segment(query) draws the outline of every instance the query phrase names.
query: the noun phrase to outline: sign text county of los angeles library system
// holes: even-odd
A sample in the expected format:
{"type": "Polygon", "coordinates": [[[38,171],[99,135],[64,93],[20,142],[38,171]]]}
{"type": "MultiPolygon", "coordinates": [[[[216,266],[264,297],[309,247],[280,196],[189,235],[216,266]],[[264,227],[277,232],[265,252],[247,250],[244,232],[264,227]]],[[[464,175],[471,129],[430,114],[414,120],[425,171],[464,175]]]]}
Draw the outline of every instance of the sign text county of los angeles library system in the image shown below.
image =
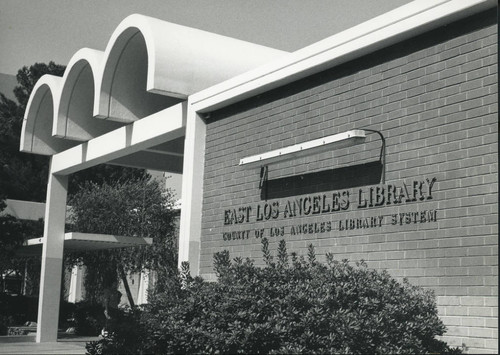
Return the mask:
{"type": "MultiPolygon", "coordinates": [[[[283,220],[314,215],[330,215],[336,212],[354,210],[360,210],[384,206],[423,202],[433,199],[433,188],[437,178],[433,177],[432,179],[415,180],[410,183],[380,185],[356,190],[346,190],[338,191],[328,194],[318,194],[282,201],[277,201],[261,203],[254,206],[244,206],[224,210],[224,226],[232,226],[262,222],[283,220]],[[351,203],[351,194],[356,194],[355,203],[351,203]]],[[[314,234],[326,233],[335,229],[341,231],[348,230],[380,227],[385,224],[396,225],[433,222],[437,221],[437,209],[431,209],[367,217],[342,219],[283,226],[274,226],[269,228],[247,229],[228,231],[223,231],[222,236],[225,241],[267,237],[280,237],[285,235],[314,234]]]]}

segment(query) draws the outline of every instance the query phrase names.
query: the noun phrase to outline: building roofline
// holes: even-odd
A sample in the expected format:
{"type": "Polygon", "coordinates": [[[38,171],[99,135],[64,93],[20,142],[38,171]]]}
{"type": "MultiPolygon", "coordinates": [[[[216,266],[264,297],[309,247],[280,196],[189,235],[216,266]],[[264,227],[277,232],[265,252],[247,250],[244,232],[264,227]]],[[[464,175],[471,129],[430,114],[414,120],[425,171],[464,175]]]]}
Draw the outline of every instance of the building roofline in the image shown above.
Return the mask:
{"type": "Polygon", "coordinates": [[[219,109],[281,86],[352,60],[431,30],[494,7],[498,4],[493,0],[472,0],[468,1],[458,0],[417,0],[332,36],[303,48],[284,57],[242,74],[194,94],[189,97],[189,102],[196,112],[204,113],[219,109]]]}

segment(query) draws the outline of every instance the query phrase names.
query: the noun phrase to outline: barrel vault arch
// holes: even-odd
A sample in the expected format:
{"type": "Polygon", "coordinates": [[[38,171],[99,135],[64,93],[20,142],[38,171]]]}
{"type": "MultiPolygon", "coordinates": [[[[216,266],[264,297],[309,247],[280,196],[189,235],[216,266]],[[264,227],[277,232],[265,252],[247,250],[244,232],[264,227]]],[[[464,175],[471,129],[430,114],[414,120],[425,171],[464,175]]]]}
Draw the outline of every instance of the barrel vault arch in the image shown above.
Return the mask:
{"type": "Polygon", "coordinates": [[[151,33],[150,23],[155,20],[145,16],[131,15],[124,20],[113,33],[105,51],[102,66],[102,72],[98,79],[94,102],[94,116],[98,118],[122,122],[132,122],[180,102],[178,98],[171,97],[150,92],[148,88],[154,80],[156,66],[155,61],[157,47],[154,37],[151,33]]]}
{"type": "Polygon", "coordinates": [[[34,87],[30,96],[26,109],[23,121],[20,143],[20,151],[37,154],[46,155],[51,155],[76,145],[76,142],[58,138],[52,135],[52,128],[55,108],[58,106],[62,82],[62,78],[51,75],[44,75],[38,81],[34,87]]]}
{"type": "Polygon", "coordinates": [[[100,120],[93,118],[93,103],[95,95],[97,78],[100,76],[103,56],[103,52],[96,50],[87,48],[83,48],[74,54],[69,63],[64,74],[60,97],[55,112],[52,134],[57,137],[79,141],[86,141],[92,138],[108,132],[121,126],[121,124],[112,121],[100,120]]]}

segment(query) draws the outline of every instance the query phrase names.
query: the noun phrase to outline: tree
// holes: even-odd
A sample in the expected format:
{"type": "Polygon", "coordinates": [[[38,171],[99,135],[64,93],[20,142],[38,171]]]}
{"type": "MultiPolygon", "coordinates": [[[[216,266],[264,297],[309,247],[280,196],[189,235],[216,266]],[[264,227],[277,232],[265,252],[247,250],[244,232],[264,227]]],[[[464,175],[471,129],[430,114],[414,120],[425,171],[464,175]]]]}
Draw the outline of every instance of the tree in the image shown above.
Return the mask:
{"type": "MultiPolygon", "coordinates": [[[[19,152],[19,143],[24,113],[27,102],[34,85],[41,76],[47,73],[62,76],[65,68],[50,61],[49,65],[37,63],[29,68],[25,66],[18,71],[17,78],[19,85],[13,90],[18,103],[8,99],[4,94],[0,93],[0,144],[2,148],[0,152],[0,212],[5,208],[4,198],[11,198],[24,200],[43,201],[45,197],[45,189],[47,177],[48,161],[47,157],[23,153],[19,152]]],[[[23,275],[23,293],[33,294],[37,292],[40,258],[36,257],[26,258],[21,258],[16,255],[17,251],[27,239],[43,236],[43,221],[23,221],[9,215],[1,215],[0,220],[0,273],[11,272],[23,275]]]]}
{"type": "Polygon", "coordinates": [[[62,65],[56,64],[50,60],[49,64],[41,63],[35,63],[29,67],[25,66],[19,70],[16,76],[19,85],[14,89],[14,93],[19,103],[21,109],[24,111],[28,102],[30,95],[35,84],[43,75],[48,74],[59,76],[63,75],[66,67],[62,65]]]}
{"type": "Polygon", "coordinates": [[[152,176],[144,169],[132,168],[106,164],[101,164],[75,173],[70,176],[68,189],[68,193],[70,197],[77,193],[82,187],[89,183],[100,185],[106,184],[110,185],[129,180],[133,181],[143,179],[148,179],[152,176]]]}
{"type": "MultiPolygon", "coordinates": [[[[67,259],[69,265],[80,264],[86,265],[85,284],[88,300],[95,302],[107,302],[107,295],[104,291],[117,284],[118,279],[122,280],[126,289],[128,284],[125,275],[129,272],[139,272],[143,270],[155,271],[159,278],[165,278],[176,272],[176,244],[175,225],[176,213],[173,208],[174,201],[172,192],[166,189],[156,180],[147,177],[133,180],[125,180],[110,184],[106,182],[101,184],[87,183],[72,197],[69,203],[72,207],[71,228],[75,231],[87,233],[96,233],[117,235],[133,237],[153,237],[153,245],[126,249],[115,249],[68,254],[67,259]]],[[[127,292],[130,305],[134,305],[131,295],[127,292]]]]}
{"type": "Polygon", "coordinates": [[[23,153],[19,151],[21,130],[25,109],[34,86],[40,77],[47,74],[62,76],[65,70],[64,66],[49,62],[49,64],[37,63],[29,67],[25,66],[17,72],[16,78],[19,84],[13,90],[18,102],[9,99],[4,95],[0,93],[0,144],[3,148],[0,152],[0,198],[9,198],[33,201],[45,201],[48,167],[48,157],[39,155],[23,153]]]}
{"type": "MultiPolygon", "coordinates": [[[[0,144],[1,148],[0,153],[0,211],[4,210],[6,205],[4,201],[7,198],[34,201],[45,201],[48,170],[48,158],[44,156],[23,153],[19,151],[19,144],[24,114],[29,97],[36,82],[42,75],[47,74],[62,76],[66,67],[50,62],[49,64],[37,63],[29,67],[25,66],[19,70],[16,77],[19,84],[13,90],[18,103],[10,99],[0,92],[0,144]]],[[[27,239],[43,236],[43,221],[24,221],[9,215],[1,215],[0,220],[0,273],[11,272],[23,275],[23,294],[37,294],[40,269],[40,257],[21,258],[17,256],[17,251],[27,239]]]]}
{"type": "MultiPolygon", "coordinates": [[[[41,237],[43,233],[43,221],[23,221],[9,215],[0,215],[0,275],[11,273],[19,275],[23,275],[23,286],[21,290],[23,294],[36,294],[38,286],[38,280],[37,275],[39,275],[40,261],[40,257],[20,257],[16,255],[17,250],[21,247],[25,240],[30,238],[41,237]]],[[[4,208],[6,204],[0,204],[0,213],[4,208]]]]}

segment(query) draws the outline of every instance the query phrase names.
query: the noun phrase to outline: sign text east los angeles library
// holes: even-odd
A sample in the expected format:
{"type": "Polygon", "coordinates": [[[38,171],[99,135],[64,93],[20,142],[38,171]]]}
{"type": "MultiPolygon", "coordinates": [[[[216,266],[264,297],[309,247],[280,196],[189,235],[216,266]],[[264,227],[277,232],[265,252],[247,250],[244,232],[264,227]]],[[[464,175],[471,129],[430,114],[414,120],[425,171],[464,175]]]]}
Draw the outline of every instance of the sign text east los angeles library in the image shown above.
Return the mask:
{"type": "MultiPolygon", "coordinates": [[[[252,207],[251,205],[232,209],[224,210],[224,226],[239,225],[252,222],[250,217],[252,210],[256,211],[253,222],[287,219],[311,215],[330,215],[336,212],[349,210],[351,205],[349,189],[337,192],[333,192],[331,195],[321,194],[311,196],[307,195],[293,200],[286,200],[281,207],[279,201],[262,203],[252,207]]],[[[381,227],[389,221],[391,225],[433,222],[437,220],[437,209],[429,210],[394,213],[388,216],[380,215],[368,217],[359,217],[342,220],[326,219],[326,221],[307,223],[289,226],[289,230],[285,230],[285,226],[279,224],[268,229],[240,230],[229,232],[223,232],[223,240],[249,239],[252,235],[256,238],[303,234],[315,234],[331,232],[333,228],[341,231],[351,229],[370,228],[381,227]]],[[[398,190],[394,185],[371,187],[366,191],[362,188],[356,191],[359,197],[356,201],[357,205],[353,209],[363,209],[370,207],[414,202],[432,199],[432,188],[436,180],[434,177],[431,181],[427,180],[426,191],[425,195],[423,189],[425,182],[413,181],[413,190],[404,183],[398,190]]]]}

